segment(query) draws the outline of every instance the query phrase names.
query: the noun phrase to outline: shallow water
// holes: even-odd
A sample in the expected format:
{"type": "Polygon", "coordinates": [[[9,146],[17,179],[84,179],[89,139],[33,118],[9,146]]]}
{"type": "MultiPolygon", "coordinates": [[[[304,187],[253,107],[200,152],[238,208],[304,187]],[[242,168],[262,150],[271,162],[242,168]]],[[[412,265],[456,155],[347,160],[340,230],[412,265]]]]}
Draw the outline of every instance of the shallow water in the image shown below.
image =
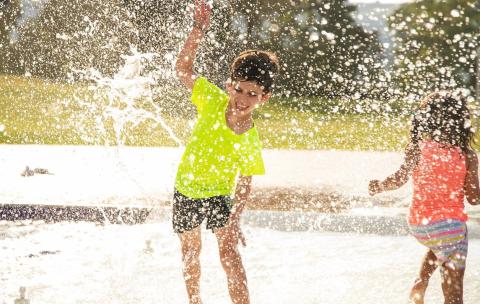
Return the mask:
{"type": "MultiPolygon", "coordinates": [[[[27,297],[34,303],[186,303],[186,294],[181,273],[179,243],[167,222],[130,226],[99,226],[88,223],[66,223],[54,224],[28,223],[24,225],[2,222],[0,226],[0,257],[2,264],[0,271],[0,302],[11,303],[17,296],[19,286],[27,286],[27,297]],[[151,241],[153,252],[148,253],[146,241],[151,241]]],[[[312,232],[283,232],[244,226],[248,246],[241,249],[248,276],[252,303],[406,303],[409,288],[414,279],[424,249],[410,237],[403,237],[312,232]]],[[[203,236],[204,243],[202,255],[202,292],[205,303],[229,303],[226,280],[218,259],[215,239],[210,232],[204,231],[203,236]]],[[[480,239],[470,240],[470,252],[465,282],[465,303],[477,303],[480,299],[480,239]]],[[[441,295],[438,272],[433,278],[427,296],[428,303],[441,303],[441,295]]]]}

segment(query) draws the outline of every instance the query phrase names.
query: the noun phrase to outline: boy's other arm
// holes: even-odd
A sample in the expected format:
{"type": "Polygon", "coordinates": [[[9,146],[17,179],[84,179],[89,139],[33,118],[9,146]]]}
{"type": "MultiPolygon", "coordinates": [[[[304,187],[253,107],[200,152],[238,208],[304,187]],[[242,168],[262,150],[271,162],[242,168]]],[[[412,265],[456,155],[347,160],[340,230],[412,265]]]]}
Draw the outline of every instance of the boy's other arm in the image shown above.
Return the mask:
{"type": "Polygon", "coordinates": [[[243,211],[250,194],[251,188],[252,176],[240,176],[238,180],[237,185],[235,192],[234,204],[230,216],[228,225],[231,229],[232,235],[236,240],[237,245],[239,242],[244,246],[246,246],[246,240],[241,230],[240,225],[240,216],[243,211]]]}
{"type": "Polygon", "coordinates": [[[419,151],[415,146],[409,145],[406,150],[405,154],[405,158],[404,162],[396,172],[385,179],[383,181],[375,180],[370,181],[369,186],[369,194],[373,196],[380,193],[385,191],[389,191],[398,189],[404,185],[408,180],[412,173],[417,163],[419,151]]]}
{"type": "Polygon", "coordinates": [[[194,21],[194,25],[187,38],[184,45],[177,58],[176,65],[176,73],[180,80],[189,90],[193,90],[194,82],[196,78],[193,71],[193,65],[199,45],[203,38],[205,31],[210,27],[210,21],[211,9],[205,1],[206,0],[198,0],[195,2],[194,21]]]}
{"type": "Polygon", "coordinates": [[[464,189],[466,198],[468,202],[472,205],[480,205],[480,192],[479,188],[478,167],[478,157],[474,151],[470,150],[467,154],[466,157],[467,173],[465,181],[464,189]]]}
{"type": "Polygon", "coordinates": [[[234,205],[233,210],[231,215],[233,220],[239,221],[241,215],[249,198],[251,192],[252,176],[240,176],[238,180],[237,185],[235,192],[234,205]]]}

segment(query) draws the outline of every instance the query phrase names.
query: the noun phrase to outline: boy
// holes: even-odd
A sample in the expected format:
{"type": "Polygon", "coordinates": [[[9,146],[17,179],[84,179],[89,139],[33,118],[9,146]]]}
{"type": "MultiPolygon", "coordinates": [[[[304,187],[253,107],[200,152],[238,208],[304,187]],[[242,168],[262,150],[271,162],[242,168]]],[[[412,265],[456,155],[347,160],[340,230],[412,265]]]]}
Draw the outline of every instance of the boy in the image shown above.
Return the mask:
{"type": "Polygon", "coordinates": [[[252,111],[270,98],[275,76],[279,67],[275,55],[261,51],[247,51],[240,54],[234,61],[231,67],[231,76],[226,86],[227,94],[201,76],[194,75],[193,64],[198,46],[210,24],[211,9],[204,0],[196,0],[194,15],[194,25],[177,59],[176,68],[177,74],[182,83],[192,92],[191,100],[197,106],[198,119],[179,166],[176,178],[173,208],[173,228],[180,238],[183,263],[183,272],[190,304],[201,304],[199,283],[200,279],[201,222],[206,219],[208,229],[212,229],[218,241],[220,259],[227,276],[229,294],[233,303],[250,303],[245,272],[237,246],[240,240],[245,247],[245,240],[239,226],[240,217],[251,190],[252,175],[264,175],[264,167],[258,133],[252,118],[252,111]],[[235,189],[235,179],[240,171],[240,175],[235,189]],[[233,192],[235,205],[230,201],[233,192]]]}

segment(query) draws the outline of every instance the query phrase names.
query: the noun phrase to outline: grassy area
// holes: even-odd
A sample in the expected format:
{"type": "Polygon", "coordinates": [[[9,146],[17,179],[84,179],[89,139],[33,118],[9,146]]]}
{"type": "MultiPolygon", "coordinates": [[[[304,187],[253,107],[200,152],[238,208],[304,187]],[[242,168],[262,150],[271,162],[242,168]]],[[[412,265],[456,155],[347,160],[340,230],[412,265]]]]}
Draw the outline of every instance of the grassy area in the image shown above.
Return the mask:
{"type": "MultiPolygon", "coordinates": [[[[102,98],[94,98],[94,93],[85,87],[54,83],[36,79],[8,76],[0,76],[0,128],[4,125],[4,131],[0,133],[0,143],[17,144],[65,144],[72,145],[95,144],[116,144],[116,137],[113,128],[114,120],[102,117],[104,110],[102,98]]],[[[401,150],[406,144],[408,133],[408,119],[392,114],[386,116],[379,113],[371,114],[334,113],[333,111],[317,111],[313,109],[296,109],[278,100],[274,100],[256,113],[256,123],[260,131],[265,148],[316,149],[369,150],[401,150]]],[[[173,146],[177,145],[156,120],[147,119],[136,126],[131,122],[122,130],[121,138],[127,145],[148,146],[173,146]]],[[[193,118],[183,115],[172,115],[173,111],[165,111],[162,116],[166,124],[170,126],[181,142],[185,143],[193,125],[193,118]]],[[[148,111],[154,110],[147,103],[144,108],[148,111]]]]}

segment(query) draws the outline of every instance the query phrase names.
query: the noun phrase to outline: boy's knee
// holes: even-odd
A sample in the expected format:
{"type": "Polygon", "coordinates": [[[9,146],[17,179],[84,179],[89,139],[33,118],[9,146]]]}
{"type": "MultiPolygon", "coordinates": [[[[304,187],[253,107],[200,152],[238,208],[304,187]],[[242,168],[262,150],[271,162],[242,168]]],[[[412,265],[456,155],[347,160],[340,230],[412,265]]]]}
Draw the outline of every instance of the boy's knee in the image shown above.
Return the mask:
{"type": "Polygon", "coordinates": [[[199,259],[201,250],[201,245],[184,244],[186,245],[182,245],[182,251],[183,259],[185,262],[192,261],[198,259],[199,259]]]}
{"type": "Polygon", "coordinates": [[[220,258],[223,266],[225,267],[229,267],[229,268],[237,266],[240,262],[240,256],[236,246],[227,246],[220,249],[220,258]]]}

